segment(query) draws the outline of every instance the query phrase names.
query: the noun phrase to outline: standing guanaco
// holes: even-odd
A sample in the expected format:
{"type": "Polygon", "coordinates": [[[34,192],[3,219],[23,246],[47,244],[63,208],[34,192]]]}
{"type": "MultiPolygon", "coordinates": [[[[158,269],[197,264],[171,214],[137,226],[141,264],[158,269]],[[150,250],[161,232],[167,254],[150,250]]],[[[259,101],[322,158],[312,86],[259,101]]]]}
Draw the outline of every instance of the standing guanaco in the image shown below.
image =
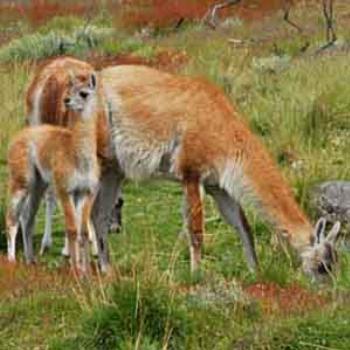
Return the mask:
{"type": "Polygon", "coordinates": [[[20,224],[23,231],[27,262],[32,262],[34,258],[32,243],[32,238],[35,216],[42,196],[49,185],[53,187],[63,209],[72,265],[84,273],[88,267],[88,226],[91,210],[99,179],[99,168],[97,156],[97,135],[96,131],[100,101],[98,92],[99,86],[95,72],[72,77],[64,97],[65,106],[76,114],[76,118],[70,129],[47,125],[25,128],[15,136],[8,153],[9,179],[9,204],[6,217],[6,221],[8,240],[8,257],[10,261],[15,261],[15,238],[20,224]]]}
{"type": "MultiPolygon", "coordinates": [[[[29,84],[26,93],[26,121],[28,125],[33,126],[44,124],[56,125],[70,128],[79,116],[76,112],[68,108],[64,102],[64,97],[69,86],[70,76],[85,76],[94,72],[94,68],[88,63],[70,56],[60,56],[46,61],[37,67],[29,84]]],[[[46,193],[46,214],[44,235],[42,239],[40,253],[43,254],[45,250],[51,247],[52,243],[52,218],[55,206],[55,198],[50,188],[46,193]]],[[[101,132],[106,126],[104,113],[101,109],[99,112],[99,126],[97,130],[98,155],[102,168],[108,156],[108,139],[105,138],[106,134],[101,132]]],[[[123,201],[120,192],[119,194],[114,209],[113,215],[111,215],[113,226],[113,230],[118,230],[121,226],[121,213],[123,201]]],[[[63,256],[68,254],[67,240],[65,246],[62,251],[63,256]]],[[[95,250],[97,249],[95,244],[95,250]]]]}

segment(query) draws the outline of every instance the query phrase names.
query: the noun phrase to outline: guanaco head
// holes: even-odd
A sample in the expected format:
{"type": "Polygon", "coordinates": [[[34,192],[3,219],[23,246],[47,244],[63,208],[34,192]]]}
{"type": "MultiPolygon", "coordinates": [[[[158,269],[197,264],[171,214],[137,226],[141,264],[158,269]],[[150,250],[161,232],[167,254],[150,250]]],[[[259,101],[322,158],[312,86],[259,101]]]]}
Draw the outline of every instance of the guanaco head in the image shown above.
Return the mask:
{"type": "Polygon", "coordinates": [[[97,86],[97,79],[95,73],[92,73],[88,75],[80,75],[76,76],[70,75],[68,86],[64,99],[64,103],[66,108],[74,111],[81,112],[85,111],[91,107],[95,101],[97,86]]]}
{"type": "Polygon", "coordinates": [[[337,240],[339,236],[340,228],[340,222],[336,222],[327,235],[325,234],[326,224],[326,220],[322,218],[318,220],[313,233],[313,242],[311,246],[307,248],[302,254],[302,265],[304,272],[314,280],[320,281],[324,280],[334,273],[335,268],[337,264],[338,258],[335,246],[337,240]]]}

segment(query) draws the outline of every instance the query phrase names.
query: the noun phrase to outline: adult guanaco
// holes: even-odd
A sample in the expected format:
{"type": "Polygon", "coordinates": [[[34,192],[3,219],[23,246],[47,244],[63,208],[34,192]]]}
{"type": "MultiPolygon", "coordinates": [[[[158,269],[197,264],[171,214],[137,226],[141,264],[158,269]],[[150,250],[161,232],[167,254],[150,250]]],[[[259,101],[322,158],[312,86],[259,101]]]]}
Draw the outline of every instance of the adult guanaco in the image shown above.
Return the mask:
{"type": "MultiPolygon", "coordinates": [[[[233,226],[237,228],[244,242],[249,264],[254,269],[256,265],[256,257],[248,223],[240,207],[240,203],[247,198],[253,201],[264,215],[273,223],[278,233],[287,238],[302,258],[304,271],[315,277],[323,275],[330,271],[336,260],[335,242],[338,236],[340,225],[336,223],[327,237],[324,233],[325,227],[325,220],[320,220],[314,229],[294,198],[291,189],[263,144],[250,130],[235,108],[219,89],[202,80],[168,74],[147,67],[126,65],[102,69],[103,93],[109,110],[108,116],[116,158],[124,176],[130,179],[141,179],[149,177],[160,177],[171,178],[182,183],[187,206],[188,227],[190,235],[191,264],[193,272],[198,269],[201,259],[201,249],[203,238],[203,208],[200,185],[214,198],[223,217],[233,226]]],[[[110,194],[118,184],[113,173],[101,179],[99,195],[93,213],[93,218],[102,250],[100,263],[103,270],[108,268],[107,231],[105,216],[114,201],[110,194]]]]}

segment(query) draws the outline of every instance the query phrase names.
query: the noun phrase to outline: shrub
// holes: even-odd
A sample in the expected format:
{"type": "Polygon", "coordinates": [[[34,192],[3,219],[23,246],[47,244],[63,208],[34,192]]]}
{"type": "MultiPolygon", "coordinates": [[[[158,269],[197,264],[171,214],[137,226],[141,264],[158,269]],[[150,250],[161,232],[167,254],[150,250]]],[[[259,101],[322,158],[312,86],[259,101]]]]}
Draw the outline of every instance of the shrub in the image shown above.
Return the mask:
{"type": "Polygon", "coordinates": [[[72,33],[70,35],[61,31],[50,31],[47,33],[38,33],[26,35],[19,39],[14,40],[4,47],[0,49],[0,62],[22,61],[27,59],[31,60],[40,59],[56,55],[80,53],[85,52],[97,46],[112,36],[114,32],[112,29],[106,28],[100,28],[93,26],[78,28],[72,33]]]}

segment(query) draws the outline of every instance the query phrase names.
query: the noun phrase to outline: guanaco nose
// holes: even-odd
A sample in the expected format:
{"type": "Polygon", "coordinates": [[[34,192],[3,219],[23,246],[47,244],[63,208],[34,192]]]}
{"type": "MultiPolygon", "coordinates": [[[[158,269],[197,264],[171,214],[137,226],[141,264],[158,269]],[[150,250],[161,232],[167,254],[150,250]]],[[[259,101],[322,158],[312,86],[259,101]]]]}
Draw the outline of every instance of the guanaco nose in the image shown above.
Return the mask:
{"type": "Polygon", "coordinates": [[[64,104],[67,105],[70,103],[71,99],[68,97],[66,98],[64,98],[64,104]]]}

